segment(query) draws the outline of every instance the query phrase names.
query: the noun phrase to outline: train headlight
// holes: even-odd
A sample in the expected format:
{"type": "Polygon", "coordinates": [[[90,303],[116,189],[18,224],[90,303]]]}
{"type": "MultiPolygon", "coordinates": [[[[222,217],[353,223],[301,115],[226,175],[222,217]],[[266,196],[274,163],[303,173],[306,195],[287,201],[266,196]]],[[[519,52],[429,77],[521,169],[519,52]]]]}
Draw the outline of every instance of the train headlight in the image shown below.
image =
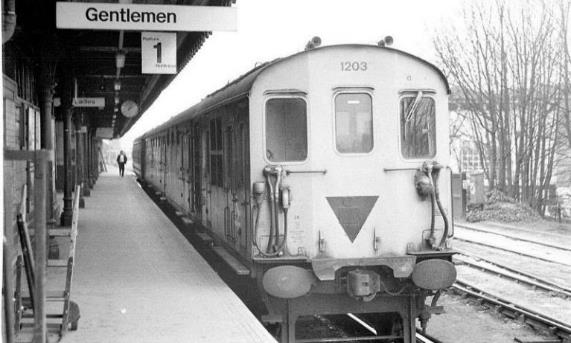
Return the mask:
{"type": "Polygon", "coordinates": [[[275,297],[288,299],[300,297],[308,293],[313,285],[317,280],[311,271],[295,266],[285,265],[287,266],[280,266],[269,269],[264,275],[262,280],[264,289],[267,293],[275,297]]]}
{"type": "Polygon", "coordinates": [[[454,264],[448,261],[440,259],[428,259],[420,262],[416,264],[412,273],[412,280],[416,286],[424,289],[437,290],[447,288],[451,286],[455,282],[457,273],[454,264]]]}

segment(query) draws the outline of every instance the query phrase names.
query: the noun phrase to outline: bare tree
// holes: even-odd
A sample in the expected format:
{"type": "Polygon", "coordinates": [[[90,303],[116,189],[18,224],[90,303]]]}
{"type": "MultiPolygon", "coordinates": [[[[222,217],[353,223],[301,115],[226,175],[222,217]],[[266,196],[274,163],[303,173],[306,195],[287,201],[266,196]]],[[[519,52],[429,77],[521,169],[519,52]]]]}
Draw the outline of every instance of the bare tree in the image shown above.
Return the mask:
{"type": "Polygon", "coordinates": [[[562,82],[570,77],[559,67],[561,34],[556,25],[556,16],[550,2],[531,0],[516,2],[494,0],[474,2],[464,10],[466,30],[457,29],[438,35],[434,42],[443,68],[461,94],[458,111],[471,123],[475,143],[480,153],[481,161],[490,185],[532,206],[543,214],[545,207],[545,193],[551,181],[555,159],[555,152],[560,140],[560,124],[562,95],[562,82]]]}

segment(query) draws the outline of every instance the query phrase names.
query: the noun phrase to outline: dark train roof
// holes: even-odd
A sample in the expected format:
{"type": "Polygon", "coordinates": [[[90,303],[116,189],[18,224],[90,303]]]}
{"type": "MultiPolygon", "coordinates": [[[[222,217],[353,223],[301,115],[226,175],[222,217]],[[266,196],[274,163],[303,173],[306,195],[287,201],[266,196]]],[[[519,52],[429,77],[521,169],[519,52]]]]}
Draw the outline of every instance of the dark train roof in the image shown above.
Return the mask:
{"type": "Polygon", "coordinates": [[[141,139],[147,136],[155,134],[167,128],[195,117],[210,110],[244,97],[248,96],[254,82],[259,74],[271,66],[273,66],[283,61],[288,60],[302,54],[314,51],[344,46],[365,47],[382,49],[403,55],[414,59],[425,64],[437,72],[445,84],[447,92],[450,95],[450,87],[448,82],[441,70],[429,62],[416,56],[400,50],[386,47],[380,47],[372,45],[348,44],[343,45],[334,45],[316,48],[308,51],[302,51],[292,55],[261,64],[218,90],[212,93],[200,102],[175,116],[157,127],[152,129],[137,139],[141,139]]]}

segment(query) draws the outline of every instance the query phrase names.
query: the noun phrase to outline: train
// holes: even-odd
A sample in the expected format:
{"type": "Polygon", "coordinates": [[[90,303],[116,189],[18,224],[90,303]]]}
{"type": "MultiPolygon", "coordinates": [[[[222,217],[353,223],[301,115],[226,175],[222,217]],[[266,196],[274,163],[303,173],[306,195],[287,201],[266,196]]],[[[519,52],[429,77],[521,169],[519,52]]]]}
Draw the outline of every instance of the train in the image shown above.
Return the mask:
{"type": "Polygon", "coordinates": [[[456,278],[451,241],[453,228],[449,158],[449,85],[442,71],[423,59],[385,44],[348,44],[320,46],[317,37],[303,51],[259,65],[169,120],[139,137],[133,142],[133,168],[139,180],[156,191],[213,239],[215,245],[245,266],[256,284],[267,311],[261,320],[278,326],[278,338],[283,342],[296,342],[296,320],[303,316],[353,313],[372,327],[379,341],[413,343],[418,322],[424,330],[431,315],[443,310],[436,303],[441,293],[453,284],[456,278]]]}

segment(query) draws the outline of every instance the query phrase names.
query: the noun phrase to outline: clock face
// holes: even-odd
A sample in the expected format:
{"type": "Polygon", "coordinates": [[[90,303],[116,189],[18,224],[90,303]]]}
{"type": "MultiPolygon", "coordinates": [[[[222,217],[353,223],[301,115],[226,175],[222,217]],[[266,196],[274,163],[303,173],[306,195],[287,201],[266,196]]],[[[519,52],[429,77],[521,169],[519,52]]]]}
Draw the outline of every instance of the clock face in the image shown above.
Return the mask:
{"type": "Polygon", "coordinates": [[[139,110],[138,106],[135,102],[131,100],[126,100],[128,101],[123,102],[121,106],[121,112],[125,117],[129,118],[133,117],[137,115],[139,110]]]}

